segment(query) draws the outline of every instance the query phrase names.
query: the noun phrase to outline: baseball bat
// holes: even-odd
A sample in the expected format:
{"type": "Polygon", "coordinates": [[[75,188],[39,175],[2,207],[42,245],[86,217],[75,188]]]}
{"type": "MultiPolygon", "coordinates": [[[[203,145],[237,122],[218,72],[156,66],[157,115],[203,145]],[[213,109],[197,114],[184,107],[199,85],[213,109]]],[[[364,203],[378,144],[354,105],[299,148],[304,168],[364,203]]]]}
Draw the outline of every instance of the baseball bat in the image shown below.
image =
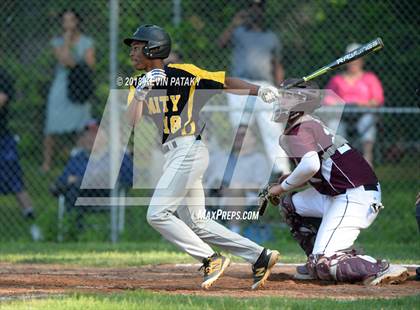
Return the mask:
{"type": "Polygon", "coordinates": [[[310,74],[299,79],[293,83],[287,85],[285,88],[289,89],[307,81],[312,80],[324,74],[345,64],[355,60],[368,54],[381,50],[384,46],[383,42],[381,38],[377,38],[367,43],[337,59],[329,64],[317,70],[310,74]]]}

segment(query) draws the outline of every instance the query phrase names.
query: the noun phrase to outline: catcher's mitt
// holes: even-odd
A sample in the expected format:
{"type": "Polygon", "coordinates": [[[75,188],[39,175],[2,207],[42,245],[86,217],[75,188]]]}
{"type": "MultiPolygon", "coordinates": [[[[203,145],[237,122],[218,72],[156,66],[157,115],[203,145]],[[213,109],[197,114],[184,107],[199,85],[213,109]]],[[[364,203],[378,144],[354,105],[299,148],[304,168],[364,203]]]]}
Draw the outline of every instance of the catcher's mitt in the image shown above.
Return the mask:
{"type": "Polygon", "coordinates": [[[280,202],[280,196],[272,194],[269,191],[271,187],[275,185],[276,184],[267,184],[259,193],[259,206],[258,210],[260,216],[264,215],[266,208],[269,202],[270,204],[277,206],[280,202]]]}

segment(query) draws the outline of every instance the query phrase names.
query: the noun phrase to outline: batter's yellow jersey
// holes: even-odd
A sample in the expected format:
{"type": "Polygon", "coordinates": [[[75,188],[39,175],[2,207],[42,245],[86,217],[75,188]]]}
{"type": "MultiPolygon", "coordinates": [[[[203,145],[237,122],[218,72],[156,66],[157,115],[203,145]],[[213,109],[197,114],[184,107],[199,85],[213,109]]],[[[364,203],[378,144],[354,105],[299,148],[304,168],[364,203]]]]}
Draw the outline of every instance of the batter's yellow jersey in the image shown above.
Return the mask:
{"type": "MultiPolygon", "coordinates": [[[[199,121],[199,112],[210,97],[221,92],[224,88],[225,76],[225,71],[211,72],[201,69],[194,65],[190,64],[170,64],[164,68],[167,79],[155,86],[148,94],[143,105],[143,115],[151,117],[158,129],[163,143],[180,136],[199,135],[202,130],[204,125],[199,121]]],[[[134,93],[135,87],[131,87],[128,100],[130,103],[134,93]]]]}

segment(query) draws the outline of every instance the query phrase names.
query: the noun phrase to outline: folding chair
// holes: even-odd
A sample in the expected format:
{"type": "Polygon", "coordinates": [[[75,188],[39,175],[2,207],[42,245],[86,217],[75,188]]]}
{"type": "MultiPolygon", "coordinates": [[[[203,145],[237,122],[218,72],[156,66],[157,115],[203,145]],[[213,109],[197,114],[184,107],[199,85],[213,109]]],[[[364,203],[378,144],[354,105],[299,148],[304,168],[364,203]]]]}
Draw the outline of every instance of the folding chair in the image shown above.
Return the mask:
{"type": "MultiPolygon", "coordinates": [[[[110,241],[117,242],[120,235],[124,230],[125,222],[125,206],[126,188],[119,188],[118,192],[116,205],[94,206],[81,206],[69,205],[64,194],[60,194],[58,197],[58,215],[57,222],[58,228],[57,239],[60,243],[64,240],[65,228],[64,221],[66,216],[72,208],[76,213],[76,221],[75,225],[79,226],[81,224],[77,221],[84,221],[84,216],[88,214],[103,212],[109,212],[110,241]]],[[[83,226],[83,230],[87,229],[83,226]]]]}

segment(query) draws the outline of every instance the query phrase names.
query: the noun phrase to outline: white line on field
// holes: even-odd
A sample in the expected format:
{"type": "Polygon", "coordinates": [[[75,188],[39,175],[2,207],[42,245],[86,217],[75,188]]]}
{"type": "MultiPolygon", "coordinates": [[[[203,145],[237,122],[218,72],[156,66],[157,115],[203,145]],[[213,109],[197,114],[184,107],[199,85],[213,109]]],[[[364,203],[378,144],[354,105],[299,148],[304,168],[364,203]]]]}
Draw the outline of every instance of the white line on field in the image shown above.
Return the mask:
{"type": "MultiPolygon", "coordinates": [[[[302,262],[303,263],[277,263],[276,266],[281,267],[283,266],[288,267],[286,266],[294,267],[306,264],[302,262]]],[[[200,267],[202,264],[197,263],[191,264],[186,263],[184,264],[175,264],[175,267],[200,267]]],[[[408,268],[419,268],[420,266],[420,265],[410,264],[402,264],[398,266],[402,266],[408,268]]],[[[235,263],[235,265],[242,266],[248,266],[251,264],[245,263],[235,263]]]]}

